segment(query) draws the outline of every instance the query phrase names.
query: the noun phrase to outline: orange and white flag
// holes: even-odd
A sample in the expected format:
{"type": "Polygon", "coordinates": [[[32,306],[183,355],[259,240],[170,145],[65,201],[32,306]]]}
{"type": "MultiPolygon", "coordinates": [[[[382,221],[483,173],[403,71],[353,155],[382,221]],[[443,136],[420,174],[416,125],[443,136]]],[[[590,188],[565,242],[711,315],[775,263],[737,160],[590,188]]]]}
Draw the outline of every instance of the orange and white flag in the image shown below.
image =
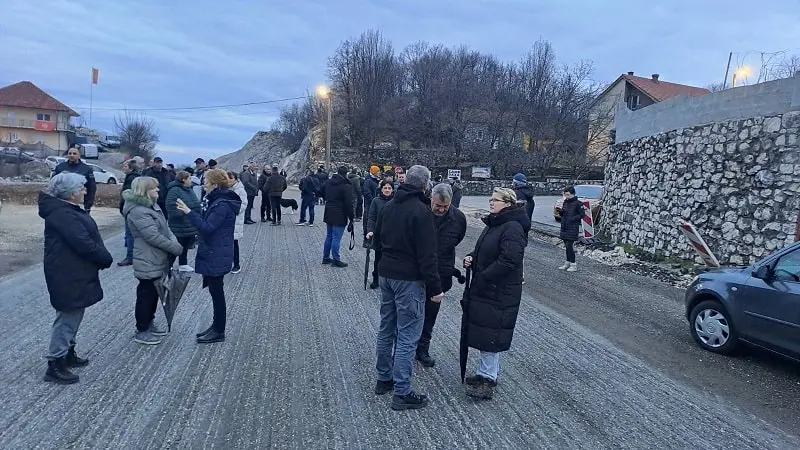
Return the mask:
{"type": "Polygon", "coordinates": [[[98,84],[99,76],[99,69],[95,68],[92,68],[92,84],[98,84]]]}

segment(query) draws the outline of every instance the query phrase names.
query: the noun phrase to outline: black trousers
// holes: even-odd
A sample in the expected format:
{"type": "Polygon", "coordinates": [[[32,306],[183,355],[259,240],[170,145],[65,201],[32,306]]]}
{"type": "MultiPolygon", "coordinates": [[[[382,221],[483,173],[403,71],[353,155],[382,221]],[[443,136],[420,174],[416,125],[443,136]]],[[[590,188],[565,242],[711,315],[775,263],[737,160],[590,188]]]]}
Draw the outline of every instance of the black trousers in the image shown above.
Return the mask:
{"type": "Polygon", "coordinates": [[[281,196],[270,196],[270,200],[272,215],[272,219],[273,223],[281,221],[281,204],[280,206],[281,196]]]}
{"type": "Polygon", "coordinates": [[[224,276],[203,276],[203,287],[207,287],[212,300],[213,316],[212,329],[220,333],[224,333],[226,325],[226,302],[224,292],[224,276]]]}
{"type": "Polygon", "coordinates": [[[363,212],[364,206],[364,199],[362,195],[357,194],[356,197],[355,212],[355,216],[353,217],[361,218],[363,217],[364,211],[363,212]]]}
{"type": "Polygon", "coordinates": [[[245,211],[245,220],[250,221],[252,216],[251,215],[255,198],[255,196],[247,195],[247,205],[245,211]]]}
{"type": "Polygon", "coordinates": [[[565,245],[566,249],[566,256],[567,262],[575,263],[575,256],[574,245],[575,241],[571,240],[564,240],[565,245]]]}
{"type": "Polygon", "coordinates": [[[417,348],[417,352],[427,352],[429,348],[432,336],[432,332],[440,309],[441,303],[434,302],[429,299],[426,299],[425,310],[425,315],[422,333],[417,348]]]}
{"type": "Polygon", "coordinates": [[[178,242],[180,243],[183,248],[181,255],[179,255],[178,260],[179,265],[188,265],[188,256],[187,258],[188,251],[194,242],[195,236],[187,236],[185,237],[177,237],[178,242]]]}
{"type": "Polygon", "coordinates": [[[147,331],[150,327],[154,319],[159,299],[154,283],[160,279],[140,279],[136,291],[135,318],[137,331],[147,331]]]}
{"type": "Polygon", "coordinates": [[[233,258],[234,260],[234,264],[233,262],[234,267],[238,267],[240,262],[240,252],[239,243],[238,239],[234,241],[234,254],[233,258]]]}
{"type": "Polygon", "coordinates": [[[378,264],[382,256],[382,252],[379,250],[374,250],[374,263],[372,275],[373,283],[377,284],[379,278],[378,271],[378,264]]]}
{"type": "Polygon", "coordinates": [[[260,213],[261,219],[271,220],[271,211],[270,196],[266,195],[262,192],[261,200],[260,213]]]}

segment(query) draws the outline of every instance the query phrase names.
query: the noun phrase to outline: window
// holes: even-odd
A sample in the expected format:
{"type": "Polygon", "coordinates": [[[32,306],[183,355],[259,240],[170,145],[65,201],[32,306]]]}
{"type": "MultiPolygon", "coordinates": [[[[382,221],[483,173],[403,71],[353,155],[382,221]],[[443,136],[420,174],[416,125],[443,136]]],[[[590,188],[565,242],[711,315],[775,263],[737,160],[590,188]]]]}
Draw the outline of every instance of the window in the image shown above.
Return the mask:
{"type": "Polygon", "coordinates": [[[800,282],[800,251],[796,250],[788,254],[782,256],[775,266],[774,271],[774,276],[776,280],[794,282],[800,282]]]}
{"type": "Polygon", "coordinates": [[[11,142],[11,143],[19,141],[19,137],[17,133],[15,132],[9,132],[9,142],[11,142]]]}
{"type": "Polygon", "coordinates": [[[50,114],[37,113],[37,121],[45,121],[49,122],[51,119],[51,118],[50,114]]]}
{"type": "Polygon", "coordinates": [[[634,94],[628,96],[627,102],[626,102],[629,109],[634,110],[639,107],[639,96],[634,94]]]}

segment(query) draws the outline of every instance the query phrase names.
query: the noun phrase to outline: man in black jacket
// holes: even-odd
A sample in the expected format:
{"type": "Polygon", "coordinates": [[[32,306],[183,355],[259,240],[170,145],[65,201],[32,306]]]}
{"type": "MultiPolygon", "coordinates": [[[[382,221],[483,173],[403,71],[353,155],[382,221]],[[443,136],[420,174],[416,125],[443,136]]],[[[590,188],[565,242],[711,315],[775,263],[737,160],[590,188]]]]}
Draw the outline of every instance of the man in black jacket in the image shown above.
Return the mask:
{"type": "Polygon", "coordinates": [[[155,157],[153,160],[153,165],[145,170],[141,175],[154,178],[159,182],[158,190],[159,188],[157,203],[161,209],[166,218],[166,199],[169,183],[173,180],[168,170],[163,165],[163,159],[159,157],[155,157]]]}
{"type": "Polygon", "coordinates": [[[312,171],[310,169],[306,176],[300,180],[299,187],[301,194],[300,219],[296,225],[313,227],[315,218],[315,200],[317,193],[317,183],[312,171]],[[308,211],[309,218],[308,222],[306,222],[306,211],[308,211]]]}
{"type": "MultiPolygon", "coordinates": [[[[329,177],[323,166],[320,166],[315,176],[317,178],[320,189],[324,189],[324,187],[328,181],[329,177]]],[[[324,195],[319,195],[319,202],[321,205],[324,201],[324,195]]]]}
{"type": "Polygon", "coordinates": [[[272,220],[272,216],[271,207],[267,183],[271,175],[271,170],[269,166],[264,166],[261,174],[258,179],[258,186],[261,193],[261,201],[260,212],[261,222],[264,223],[272,220]]]}
{"type": "MultiPolygon", "coordinates": [[[[431,205],[436,231],[438,271],[441,282],[441,292],[446,293],[451,289],[454,276],[461,277],[460,271],[455,268],[455,249],[465,237],[467,226],[466,217],[460,210],[452,206],[453,191],[450,185],[445,183],[435,185],[431,193],[431,205]]],[[[439,311],[441,303],[427,299],[425,306],[425,319],[420,339],[417,347],[416,358],[424,367],[433,367],[436,360],[429,355],[429,351],[432,333],[439,311]]],[[[428,290],[428,296],[436,293],[428,290]]]]}
{"type": "Polygon", "coordinates": [[[272,225],[281,225],[281,204],[282,194],[287,188],[286,178],[278,172],[278,165],[273,165],[269,178],[267,179],[265,187],[269,196],[269,201],[271,206],[272,218],[272,225]]]}
{"type": "Polygon", "coordinates": [[[96,193],[96,184],[94,175],[94,171],[92,167],[82,162],[81,157],[80,149],[76,147],[68,149],[67,157],[67,161],[60,163],[53,172],[53,176],[57,175],[63,172],[70,172],[79,174],[86,178],[86,185],[85,183],[86,193],[84,199],[84,207],[85,211],[90,212],[94,202],[96,193]]]}
{"type": "Polygon", "coordinates": [[[254,201],[259,191],[257,170],[255,165],[251,164],[250,165],[246,165],[240,175],[240,179],[245,189],[247,196],[247,203],[245,211],[245,215],[244,224],[255,224],[256,222],[252,220],[252,210],[254,201]]]}
{"type": "MultiPolygon", "coordinates": [[[[132,159],[127,161],[123,164],[122,170],[125,176],[121,192],[131,189],[132,182],[136,177],[140,176],[138,169],[138,164],[136,160],[132,159]]],[[[126,221],[125,219],[125,244],[127,251],[125,259],[117,263],[118,266],[128,266],[132,265],[133,259],[133,252],[134,240],[126,221]]],[[[124,205],[124,200],[120,194],[119,210],[122,215],[124,205]]]]}
{"type": "Polygon", "coordinates": [[[335,267],[347,267],[348,265],[341,260],[339,251],[342,237],[346,227],[351,230],[353,226],[354,213],[353,202],[353,189],[346,177],[348,172],[347,167],[343,166],[338,168],[337,173],[333,175],[323,187],[322,192],[325,203],[324,215],[323,219],[326,225],[326,237],[324,245],[322,264],[330,264],[335,267]]]}
{"type": "Polygon", "coordinates": [[[377,361],[376,365],[377,373],[376,394],[384,394],[394,390],[391,408],[397,410],[424,408],[428,403],[427,396],[413,392],[411,382],[414,358],[424,323],[424,306],[426,298],[438,303],[443,297],[441,283],[437,268],[436,241],[433,216],[425,193],[430,177],[430,172],[426,167],[415,165],[408,169],[404,182],[396,192],[393,199],[387,203],[378,219],[373,238],[374,246],[383,253],[378,268],[381,293],[380,322],[376,345],[377,361]]]}

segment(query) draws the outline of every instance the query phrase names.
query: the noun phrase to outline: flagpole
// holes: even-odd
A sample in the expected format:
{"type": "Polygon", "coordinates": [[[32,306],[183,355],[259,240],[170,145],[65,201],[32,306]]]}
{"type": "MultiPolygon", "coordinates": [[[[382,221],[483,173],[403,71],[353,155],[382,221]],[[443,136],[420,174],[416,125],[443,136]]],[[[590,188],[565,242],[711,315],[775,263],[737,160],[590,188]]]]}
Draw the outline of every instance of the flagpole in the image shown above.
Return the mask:
{"type": "Polygon", "coordinates": [[[93,90],[94,80],[93,77],[90,83],[90,103],[89,122],[89,126],[91,129],[92,123],[92,117],[93,97],[93,90]]]}

